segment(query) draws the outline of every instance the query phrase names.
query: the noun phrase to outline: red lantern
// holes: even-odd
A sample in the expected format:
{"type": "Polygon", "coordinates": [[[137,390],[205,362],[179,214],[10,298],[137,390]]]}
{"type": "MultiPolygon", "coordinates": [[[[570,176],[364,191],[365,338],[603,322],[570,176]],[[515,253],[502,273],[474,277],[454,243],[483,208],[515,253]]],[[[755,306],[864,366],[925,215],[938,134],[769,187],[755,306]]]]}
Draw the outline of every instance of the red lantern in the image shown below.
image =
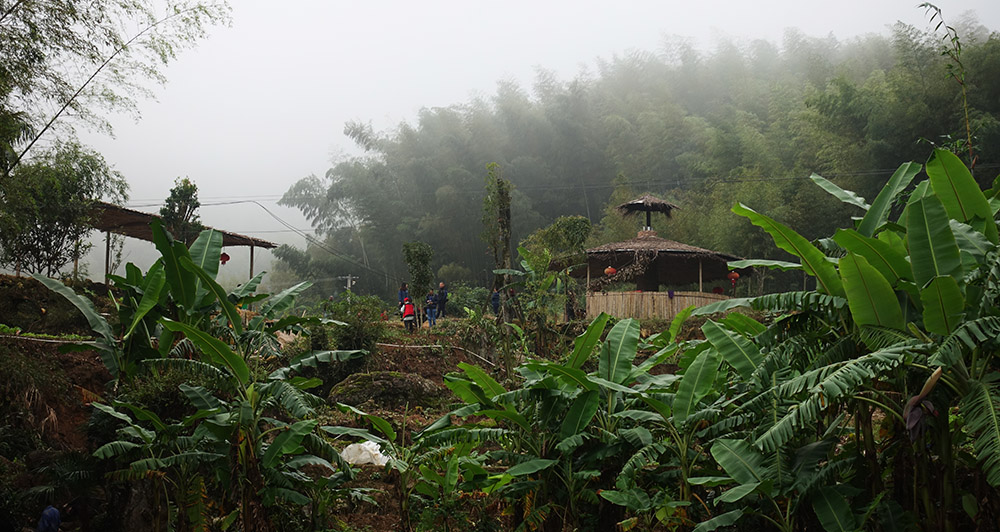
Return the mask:
{"type": "Polygon", "coordinates": [[[608,266],[604,271],[604,272],[607,276],[611,276],[618,272],[617,271],[614,267],[610,266],[608,266]]]}
{"type": "Polygon", "coordinates": [[[220,256],[220,261],[222,265],[224,265],[230,260],[230,256],[227,253],[223,252],[220,256]]]}
{"type": "Polygon", "coordinates": [[[739,277],[740,277],[739,273],[735,271],[731,271],[728,275],[727,277],[731,280],[731,282],[733,289],[735,288],[735,284],[739,277]]]}

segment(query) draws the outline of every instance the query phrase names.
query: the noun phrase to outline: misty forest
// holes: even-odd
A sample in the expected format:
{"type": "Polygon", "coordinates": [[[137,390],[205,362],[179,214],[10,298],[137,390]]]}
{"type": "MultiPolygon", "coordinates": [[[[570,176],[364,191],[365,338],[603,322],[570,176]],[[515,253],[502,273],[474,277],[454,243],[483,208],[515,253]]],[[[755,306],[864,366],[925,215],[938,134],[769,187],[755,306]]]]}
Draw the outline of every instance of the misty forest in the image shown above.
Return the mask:
{"type": "Polygon", "coordinates": [[[178,54],[230,19],[227,5],[179,4],[162,16],[149,2],[0,1],[0,269],[0,462],[0,530],[211,531],[675,531],[949,531],[994,529],[1000,513],[1000,32],[926,4],[927,29],[896,22],[884,32],[844,40],[787,30],[780,42],[719,40],[709,52],[680,37],[665,37],[661,47],[596,59],[569,80],[540,67],[529,87],[501,79],[494,93],[419,111],[414,119],[381,131],[362,118],[342,126],[355,150],[337,158],[323,176],[304,176],[285,190],[279,204],[299,210],[315,231],[300,244],[276,247],[273,272],[252,271],[235,284],[221,275],[238,235],[200,223],[197,180],[179,177],[156,215],[128,211],[129,181],[75,135],[75,127],[109,128],[108,114],[134,108],[178,54]],[[157,257],[148,264],[121,263],[127,238],[149,241],[157,257]],[[87,251],[104,245],[106,276],[88,279],[87,251]]]}

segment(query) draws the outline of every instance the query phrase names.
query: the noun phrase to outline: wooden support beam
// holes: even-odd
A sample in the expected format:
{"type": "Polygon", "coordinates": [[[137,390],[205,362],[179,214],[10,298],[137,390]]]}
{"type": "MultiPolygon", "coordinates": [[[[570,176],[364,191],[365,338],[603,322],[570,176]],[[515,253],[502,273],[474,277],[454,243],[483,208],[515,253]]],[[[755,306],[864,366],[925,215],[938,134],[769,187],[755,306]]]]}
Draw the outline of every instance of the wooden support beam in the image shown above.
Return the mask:
{"type": "Polygon", "coordinates": [[[110,281],[109,282],[109,277],[112,272],[110,271],[111,263],[111,232],[107,230],[106,235],[106,242],[105,265],[105,285],[108,286],[110,281]]]}
{"type": "Polygon", "coordinates": [[[698,268],[698,280],[699,292],[704,292],[703,287],[703,272],[702,261],[703,260],[699,259],[698,268]]]}

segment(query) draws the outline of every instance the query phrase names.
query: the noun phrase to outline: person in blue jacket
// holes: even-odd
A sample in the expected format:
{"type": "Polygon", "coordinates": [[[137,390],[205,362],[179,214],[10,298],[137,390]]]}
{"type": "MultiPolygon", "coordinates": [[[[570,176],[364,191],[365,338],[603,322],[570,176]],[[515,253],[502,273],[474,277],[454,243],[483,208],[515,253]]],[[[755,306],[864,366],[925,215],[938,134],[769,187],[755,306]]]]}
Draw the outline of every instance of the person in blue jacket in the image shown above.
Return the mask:
{"type": "Polygon", "coordinates": [[[448,293],[444,282],[439,282],[439,289],[437,293],[437,318],[445,318],[445,310],[447,302],[448,297],[448,293]]]}
{"type": "Polygon", "coordinates": [[[499,314],[500,306],[500,295],[498,289],[494,287],[490,300],[490,305],[494,314],[497,315],[499,314]]]}
{"type": "Polygon", "coordinates": [[[408,289],[408,283],[402,283],[398,292],[398,302],[401,307],[405,299],[409,298],[408,289]]]}
{"type": "Polygon", "coordinates": [[[58,532],[62,521],[61,511],[53,506],[49,505],[43,510],[36,529],[37,532],[58,532]]]}
{"type": "Polygon", "coordinates": [[[433,291],[434,290],[429,290],[425,300],[424,308],[429,327],[430,328],[436,325],[437,305],[437,299],[433,291]]]}

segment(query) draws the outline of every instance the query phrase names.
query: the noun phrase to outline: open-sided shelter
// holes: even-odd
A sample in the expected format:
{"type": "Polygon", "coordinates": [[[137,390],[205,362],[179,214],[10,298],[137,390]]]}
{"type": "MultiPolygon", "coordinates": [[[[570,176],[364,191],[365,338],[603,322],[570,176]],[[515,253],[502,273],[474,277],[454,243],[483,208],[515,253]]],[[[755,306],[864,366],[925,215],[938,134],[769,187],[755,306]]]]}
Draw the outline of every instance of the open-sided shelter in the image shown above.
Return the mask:
{"type": "MultiPolygon", "coordinates": [[[[159,216],[103,202],[97,202],[94,206],[92,226],[106,234],[105,274],[109,273],[111,260],[110,253],[110,234],[114,233],[151,242],[153,241],[150,223],[159,216]]],[[[223,237],[223,246],[249,246],[249,257],[250,261],[249,274],[252,279],[254,273],[254,252],[257,247],[268,249],[278,247],[275,243],[260,239],[222,230],[216,229],[223,237]]]]}

